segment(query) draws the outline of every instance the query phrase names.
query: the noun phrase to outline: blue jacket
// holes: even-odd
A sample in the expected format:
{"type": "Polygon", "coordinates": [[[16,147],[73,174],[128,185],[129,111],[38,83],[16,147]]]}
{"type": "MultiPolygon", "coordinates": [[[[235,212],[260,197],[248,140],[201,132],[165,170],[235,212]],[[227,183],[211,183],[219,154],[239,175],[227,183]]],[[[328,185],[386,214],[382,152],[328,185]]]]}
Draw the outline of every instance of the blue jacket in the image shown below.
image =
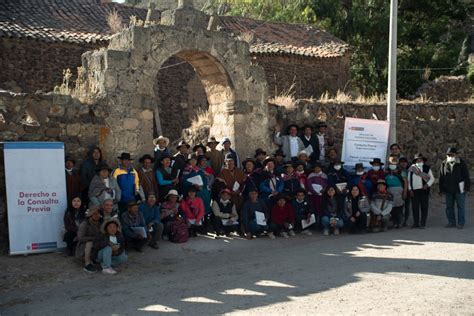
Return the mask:
{"type": "Polygon", "coordinates": [[[113,171],[112,176],[116,179],[119,186],[121,190],[121,201],[126,203],[131,201],[135,201],[135,193],[139,191],[140,187],[138,174],[135,169],[131,168],[127,170],[120,168],[118,168],[113,171]]]}
{"type": "Polygon", "coordinates": [[[276,191],[282,194],[284,187],[284,183],[281,177],[275,175],[271,175],[266,172],[262,173],[262,177],[264,180],[260,183],[259,188],[261,193],[261,197],[267,200],[269,196],[272,192],[272,190],[270,186],[270,181],[274,181],[275,192],[276,191]]]}
{"type": "Polygon", "coordinates": [[[157,223],[157,224],[161,222],[161,214],[160,207],[156,205],[152,206],[150,206],[146,203],[142,203],[139,208],[140,213],[142,214],[146,224],[153,223],[157,223]]]}

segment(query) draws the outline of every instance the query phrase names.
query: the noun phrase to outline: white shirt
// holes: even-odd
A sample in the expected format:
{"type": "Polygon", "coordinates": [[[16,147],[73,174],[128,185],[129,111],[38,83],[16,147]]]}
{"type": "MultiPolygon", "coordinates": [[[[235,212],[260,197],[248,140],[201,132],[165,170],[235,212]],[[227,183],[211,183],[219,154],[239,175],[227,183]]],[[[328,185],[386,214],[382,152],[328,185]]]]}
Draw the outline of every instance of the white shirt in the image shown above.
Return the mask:
{"type": "MultiPolygon", "coordinates": [[[[105,178],[104,180],[103,178],[104,183],[107,188],[110,188],[110,183],[109,178],[105,178]]],[[[108,194],[109,193],[104,192],[104,200],[111,199],[113,198],[112,195],[108,194]]]]}
{"type": "Polygon", "coordinates": [[[320,154],[319,160],[322,161],[326,160],[325,159],[325,141],[324,134],[320,134],[318,133],[317,135],[318,139],[320,154]]]}
{"type": "Polygon", "coordinates": [[[109,236],[109,239],[112,244],[117,244],[117,237],[115,236],[109,236]]]}
{"type": "MultiPolygon", "coordinates": [[[[408,174],[408,179],[409,190],[415,190],[422,189],[423,187],[422,177],[410,171],[408,174]]],[[[434,182],[434,177],[432,173],[431,168],[428,173],[429,179],[427,182],[428,187],[432,186],[434,182]]],[[[415,168],[413,165],[411,168],[415,168]]]]}
{"type": "Polygon", "coordinates": [[[294,136],[289,136],[290,142],[290,151],[291,157],[296,157],[298,154],[299,150],[298,141],[298,137],[294,136]]]}

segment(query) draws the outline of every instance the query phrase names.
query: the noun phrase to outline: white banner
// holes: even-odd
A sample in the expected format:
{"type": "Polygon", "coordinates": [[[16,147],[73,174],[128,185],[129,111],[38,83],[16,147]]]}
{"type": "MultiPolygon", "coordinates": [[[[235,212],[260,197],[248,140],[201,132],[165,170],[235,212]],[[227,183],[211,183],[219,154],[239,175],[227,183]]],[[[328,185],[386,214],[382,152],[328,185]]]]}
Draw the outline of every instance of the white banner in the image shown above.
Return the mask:
{"type": "Polygon", "coordinates": [[[4,146],[5,171],[10,249],[10,254],[22,254],[46,252],[52,251],[65,246],[62,240],[63,220],[67,204],[64,161],[64,144],[59,142],[6,142],[4,146]]]}
{"type": "Polygon", "coordinates": [[[386,161],[386,157],[388,144],[389,128],[389,122],[385,121],[352,118],[346,117],[345,122],[343,146],[341,158],[346,169],[353,169],[356,163],[363,163],[364,167],[366,168],[370,167],[370,162],[375,158],[380,158],[384,162],[386,161]]]}

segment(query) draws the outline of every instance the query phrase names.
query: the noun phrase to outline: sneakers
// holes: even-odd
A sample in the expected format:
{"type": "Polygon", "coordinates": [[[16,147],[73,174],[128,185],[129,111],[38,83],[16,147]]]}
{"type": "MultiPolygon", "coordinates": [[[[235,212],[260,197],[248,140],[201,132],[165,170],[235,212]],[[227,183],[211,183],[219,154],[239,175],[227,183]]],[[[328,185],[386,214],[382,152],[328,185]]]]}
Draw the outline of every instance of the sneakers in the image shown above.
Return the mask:
{"type": "Polygon", "coordinates": [[[329,234],[329,230],[328,229],[324,229],[323,234],[324,236],[328,236],[329,234]]]}
{"type": "Polygon", "coordinates": [[[300,233],[304,235],[310,236],[313,234],[308,230],[304,230],[300,233]]]}
{"type": "Polygon", "coordinates": [[[273,232],[270,232],[267,234],[270,239],[275,239],[276,238],[273,232]]]}
{"type": "Polygon", "coordinates": [[[113,275],[117,273],[118,272],[111,268],[106,268],[102,270],[102,273],[105,274],[113,275]]]}
{"type": "Polygon", "coordinates": [[[339,235],[340,234],[339,229],[340,228],[335,228],[334,231],[334,235],[339,235]]]}
{"type": "Polygon", "coordinates": [[[94,273],[98,271],[98,269],[95,265],[91,264],[89,264],[84,267],[83,271],[90,273],[94,273]]]}
{"type": "Polygon", "coordinates": [[[282,232],[281,235],[283,238],[288,239],[289,237],[288,233],[286,232],[282,232]]]}
{"type": "Polygon", "coordinates": [[[289,230],[289,235],[291,236],[295,236],[295,232],[293,230],[289,230]]]}

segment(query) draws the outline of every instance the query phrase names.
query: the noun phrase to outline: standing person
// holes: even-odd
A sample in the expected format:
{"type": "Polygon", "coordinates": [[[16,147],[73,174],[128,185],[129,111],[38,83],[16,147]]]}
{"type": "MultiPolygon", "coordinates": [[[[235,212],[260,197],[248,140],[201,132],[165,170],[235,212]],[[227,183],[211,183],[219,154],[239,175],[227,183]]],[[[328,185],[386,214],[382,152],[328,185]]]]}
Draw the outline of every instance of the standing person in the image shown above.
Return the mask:
{"type": "Polygon", "coordinates": [[[347,224],[350,233],[364,233],[367,228],[367,214],[370,210],[370,207],[368,199],[360,190],[358,186],[354,185],[351,188],[349,193],[346,198],[345,203],[345,216],[347,220],[347,224]]]}
{"type": "MultiPolygon", "coordinates": [[[[237,211],[239,214],[243,204],[243,200],[242,191],[244,188],[244,184],[246,180],[246,177],[243,171],[237,168],[233,155],[230,154],[225,157],[225,166],[217,177],[215,182],[220,182],[221,186],[221,189],[225,188],[229,188],[233,191],[231,200],[235,204],[237,211]]],[[[214,198],[217,199],[218,197],[214,198]]]]}
{"type": "Polygon", "coordinates": [[[296,161],[293,165],[295,172],[294,172],[300,184],[301,188],[308,190],[307,186],[306,188],[307,180],[307,175],[304,162],[300,161],[296,161]]]}
{"type": "Polygon", "coordinates": [[[103,222],[101,228],[102,236],[95,240],[93,246],[96,253],[97,260],[101,265],[102,269],[102,273],[114,275],[118,272],[111,267],[118,265],[127,261],[127,256],[124,250],[124,240],[120,230],[120,222],[115,218],[111,218],[103,222]]]}
{"type": "Polygon", "coordinates": [[[319,220],[323,214],[322,211],[322,205],[323,195],[326,190],[328,183],[327,175],[322,171],[322,167],[321,163],[317,162],[314,167],[312,173],[308,176],[306,184],[307,191],[313,208],[315,212],[317,219],[319,220]]]}
{"type": "Polygon", "coordinates": [[[377,191],[373,195],[370,204],[371,214],[370,227],[373,232],[378,232],[383,229],[383,231],[388,231],[388,225],[393,205],[393,198],[392,194],[387,191],[387,185],[384,179],[379,179],[376,187],[377,191]]]}
{"type": "Polygon", "coordinates": [[[372,185],[372,191],[368,192],[370,196],[371,195],[376,191],[377,184],[380,179],[384,180],[385,178],[385,173],[383,169],[383,167],[384,163],[382,162],[380,158],[373,158],[373,160],[369,163],[372,165],[372,169],[370,169],[367,173],[367,179],[371,181],[372,185]]]}
{"type": "Polygon", "coordinates": [[[87,219],[79,224],[77,235],[76,257],[85,261],[84,271],[90,273],[98,272],[98,268],[93,264],[93,241],[99,238],[101,234],[100,230],[101,220],[101,214],[100,216],[99,206],[93,204],[87,211],[85,215],[87,219]]]}
{"type": "Polygon", "coordinates": [[[343,163],[338,159],[333,163],[331,163],[327,169],[328,186],[335,186],[338,192],[341,196],[345,196],[347,193],[347,187],[351,180],[349,173],[343,168],[343,163]]]}
{"type": "Polygon", "coordinates": [[[261,181],[259,187],[260,195],[264,201],[266,201],[268,208],[271,208],[274,202],[276,197],[282,193],[284,189],[284,182],[279,175],[275,174],[274,165],[274,161],[272,157],[268,157],[263,161],[264,169],[261,175],[261,181]]]}
{"type": "Polygon", "coordinates": [[[404,211],[403,226],[406,227],[408,222],[409,216],[411,212],[411,197],[409,193],[408,192],[408,167],[409,167],[407,158],[405,157],[400,157],[399,160],[399,166],[402,178],[403,178],[406,185],[406,193],[403,198],[404,198],[404,211]]]}
{"type": "Polygon", "coordinates": [[[69,204],[74,197],[80,196],[81,191],[81,178],[78,171],[75,168],[75,164],[76,166],[75,160],[68,156],[65,159],[65,170],[66,182],[67,200],[69,204]]]}
{"type": "Polygon", "coordinates": [[[316,135],[318,142],[318,151],[319,155],[318,160],[323,163],[326,161],[326,156],[328,149],[329,146],[332,146],[332,142],[330,142],[326,134],[327,128],[327,124],[324,122],[320,122],[318,125],[318,132],[316,135]]]}
{"type": "Polygon", "coordinates": [[[286,157],[281,149],[279,149],[274,152],[273,157],[274,157],[275,169],[278,174],[280,174],[284,172],[283,167],[285,163],[284,162],[285,157],[286,157]]]}
{"type": "Polygon", "coordinates": [[[71,199],[70,205],[67,209],[64,215],[64,221],[65,233],[63,239],[67,246],[67,255],[72,256],[74,255],[77,243],[77,236],[78,228],[81,223],[85,218],[85,211],[80,197],[78,196],[71,199]]]}
{"type": "Polygon", "coordinates": [[[389,148],[390,150],[390,156],[393,156],[399,159],[402,157],[404,157],[401,153],[401,148],[399,144],[395,143],[393,144],[391,144],[389,148]]]}
{"type": "Polygon", "coordinates": [[[127,208],[128,203],[136,200],[136,196],[140,196],[141,199],[144,200],[144,194],[140,190],[140,182],[138,174],[136,170],[132,167],[131,163],[133,160],[130,154],[124,152],[118,158],[120,161],[119,167],[113,171],[112,176],[116,179],[121,191],[121,198],[118,204],[120,212],[124,212],[127,208]]]}
{"type": "Polygon", "coordinates": [[[246,178],[242,192],[244,199],[248,198],[250,192],[255,190],[258,191],[258,189],[260,181],[260,177],[259,170],[255,170],[255,162],[252,158],[248,158],[243,161],[244,172],[246,177],[246,178]]]}
{"type": "Polygon", "coordinates": [[[324,163],[324,167],[328,167],[335,164],[339,161],[340,161],[340,156],[336,148],[332,147],[327,150],[327,154],[326,155],[327,157],[324,163]]]}
{"type": "Polygon", "coordinates": [[[386,171],[385,180],[388,188],[388,192],[392,194],[393,198],[393,207],[391,212],[391,216],[393,224],[393,228],[399,229],[402,224],[404,197],[407,193],[407,184],[401,175],[401,171],[398,165],[398,158],[395,156],[390,156],[388,160],[388,170],[386,171]]]}
{"type": "Polygon", "coordinates": [[[210,151],[206,151],[205,155],[210,162],[210,167],[214,170],[214,174],[217,175],[219,174],[223,166],[224,162],[224,157],[222,154],[222,152],[217,150],[216,148],[219,143],[216,139],[215,137],[210,137],[207,143],[207,147],[209,147],[210,151]]]}
{"type": "Polygon", "coordinates": [[[197,232],[202,233],[203,223],[203,219],[205,214],[204,207],[202,199],[196,196],[196,190],[194,187],[190,187],[187,192],[186,198],[182,200],[180,204],[180,208],[185,215],[188,226],[189,232],[189,236],[197,237],[197,232]]]}
{"type": "MultiPolygon", "coordinates": [[[[242,209],[242,214],[241,219],[247,239],[251,239],[254,235],[256,236],[268,230],[268,224],[270,217],[266,204],[258,196],[258,191],[255,187],[249,190],[248,197],[242,209]],[[263,213],[265,219],[264,223],[260,222],[259,224],[257,221],[257,216],[256,212],[263,213]]],[[[270,234],[269,232],[269,237],[272,238],[270,234]]],[[[272,233],[273,239],[274,237],[272,233]]]]}
{"type": "Polygon", "coordinates": [[[194,155],[198,156],[196,157],[203,156],[206,154],[206,146],[205,146],[201,143],[196,145],[195,145],[192,150],[194,155]]]}
{"type": "Polygon", "coordinates": [[[158,185],[153,167],[154,159],[148,154],[144,154],[139,160],[140,165],[141,163],[141,167],[137,170],[140,183],[142,190],[145,194],[146,199],[148,193],[153,192],[156,198],[158,195],[158,185]]]}
{"type": "Polygon", "coordinates": [[[304,189],[304,187],[302,188],[301,184],[298,177],[295,172],[293,165],[294,164],[288,163],[287,163],[284,168],[285,172],[281,175],[282,181],[283,179],[284,187],[283,192],[288,198],[293,199],[296,195],[296,194],[299,190],[304,189]]]}
{"type": "Polygon", "coordinates": [[[183,188],[183,195],[187,196],[187,191],[190,186],[193,186],[196,190],[198,197],[202,199],[204,206],[206,217],[206,219],[211,212],[211,194],[208,188],[208,179],[202,169],[197,166],[198,158],[194,154],[190,155],[186,166],[183,172],[182,180],[183,188]],[[199,185],[194,182],[191,181],[199,181],[199,185]]]}
{"type": "Polygon", "coordinates": [[[176,190],[179,183],[178,175],[176,169],[171,168],[172,159],[171,161],[171,156],[163,155],[161,158],[161,162],[158,168],[155,172],[159,191],[159,196],[164,197],[167,195],[170,190],[176,190]]]}
{"type": "Polygon", "coordinates": [[[255,156],[254,154],[255,162],[255,168],[260,170],[263,169],[263,162],[265,159],[267,155],[266,151],[260,148],[259,148],[255,150],[255,156]]]}
{"type": "Polygon", "coordinates": [[[296,193],[295,198],[291,202],[292,205],[295,212],[295,219],[296,217],[295,227],[297,232],[300,232],[305,235],[313,235],[309,229],[314,227],[316,223],[314,223],[307,227],[303,228],[303,220],[309,222],[312,216],[315,216],[314,211],[315,210],[311,207],[311,203],[306,199],[305,190],[299,189],[296,193]]]}
{"type": "Polygon", "coordinates": [[[290,124],[287,129],[288,135],[280,136],[280,126],[276,125],[274,129],[275,131],[274,140],[273,138],[274,143],[280,146],[282,150],[285,157],[285,162],[295,162],[297,159],[298,153],[304,149],[305,147],[302,141],[298,136],[298,126],[294,124],[290,124]]]}
{"type": "Polygon", "coordinates": [[[154,149],[154,161],[155,163],[153,169],[156,170],[160,165],[161,160],[163,156],[171,156],[171,152],[168,148],[170,142],[169,138],[163,136],[159,136],[159,137],[154,139],[153,141],[154,149]]]}
{"type": "Polygon", "coordinates": [[[237,211],[234,204],[232,203],[231,198],[232,191],[227,188],[221,191],[219,200],[213,201],[212,208],[214,223],[214,228],[218,236],[224,235],[229,236],[231,232],[238,231],[239,229],[238,217],[237,211]]]}
{"type": "Polygon", "coordinates": [[[456,227],[455,202],[457,205],[458,214],[457,219],[457,228],[462,229],[465,224],[465,202],[466,194],[470,189],[470,180],[469,169],[464,160],[459,157],[459,154],[456,148],[450,147],[446,154],[446,159],[441,163],[439,184],[440,192],[445,193],[446,199],[446,214],[448,221],[447,227],[456,227]]]}
{"type": "Polygon", "coordinates": [[[310,164],[314,164],[318,161],[320,160],[320,154],[319,141],[317,136],[313,134],[313,128],[311,125],[307,124],[303,126],[303,133],[300,137],[302,141],[304,146],[304,150],[309,154],[309,160],[310,164]]]}
{"type": "Polygon", "coordinates": [[[131,201],[127,205],[127,211],[122,214],[121,219],[122,228],[126,245],[129,249],[131,247],[141,253],[143,252],[143,248],[147,242],[149,237],[149,232],[147,228],[145,220],[141,212],[140,214],[138,203],[131,201]]]}
{"type": "Polygon", "coordinates": [[[184,141],[180,141],[177,146],[176,149],[178,151],[173,157],[173,161],[171,165],[172,167],[175,171],[179,178],[180,176],[181,178],[182,172],[183,172],[187,162],[189,154],[190,145],[188,144],[184,141]]]}
{"type": "Polygon", "coordinates": [[[81,183],[83,198],[84,205],[88,205],[88,198],[89,186],[93,178],[96,174],[96,169],[100,163],[104,161],[101,149],[98,147],[92,147],[87,154],[87,157],[82,164],[80,169],[81,183]]]}
{"type": "Polygon", "coordinates": [[[236,168],[242,169],[240,158],[237,152],[231,148],[231,142],[229,138],[227,137],[223,139],[222,144],[223,145],[222,154],[225,157],[232,156],[233,159],[235,163],[236,168]]]}
{"type": "Polygon", "coordinates": [[[113,170],[105,162],[101,162],[97,168],[97,175],[93,179],[90,184],[89,189],[89,198],[90,202],[97,205],[101,205],[104,201],[109,199],[113,200],[114,204],[114,209],[118,211],[118,204],[121,199],[121,190],[118,184],[116,179],[109,174],[113,170]]]}
{"type": "Polygon", "coordinates": [[[270,229],[274,235],[280,235],[285,238],[289,238],[289,236],[296,236],[293,229],[295,225],[295,212],[293,208],[284,195],[280,194],[275,198],[276,202],[273,206],[271,212],[271,218],[270,229]]]}
{"type": "Polygon", "coordinates": [[[200,196],[203,200],[206,209],[207,215],[210,215],[211,195],[211,190],[213,183],[215,179],[215,175],[214,170],[210,167],[208,165],[206,156],[202,155],[197,157],[198,164],[197,165],[204,177],[205,177],[204,186],[201,192],[200,196]]]}
{"type": "Polygon", "coordinates": [[[157,199],[153,192],[150,192],[147,196],[146,203],[140,203],[139,210],[143,217],[146,225],[147,230],[149,233],[150,238],[149,245],[151,248],[158,249],[163,233],[163,225],[161,222],[161,214],[159,206],[157,204],[157,199]]]}
{"type": "Polygon", "coordinates": [[[412,200],[412,209],[414,221],[412,228],[425,228],[428,214],[430,189],[434,182],[434,177],[430,167],[424,163],[428,160],[420,153],[416,154],[408,171],[408,186],[412,200]],[[420,218],[420,210],[421,212],[421,221],[420,218]]]}
{"type": "Polygon", "coordinates": [[[372,183],[368,178],[367,171],[366,173],[364,168],[363,163],[356,163],[355,166],[355,172],[351,177],[350,184],[349,182],[349,187],[353,187],[354,185],[358,186],[361,193],[365,195],[365,196],[369,196],[369,192],[373,191],[372,190],[372,183]]]}
{"type": "Polygon", "coordinates": [[[322,205],[323,215],[321,218],[321,223],[323,227],[323,235],[328,236],[332,227],[334,235],[339,235],[341,229],[344,225],[344,200],[340,198],[340,194],[337,193],[337,188],[332,185],[328,185],[324,194],[323,199],[322,205]]]}

